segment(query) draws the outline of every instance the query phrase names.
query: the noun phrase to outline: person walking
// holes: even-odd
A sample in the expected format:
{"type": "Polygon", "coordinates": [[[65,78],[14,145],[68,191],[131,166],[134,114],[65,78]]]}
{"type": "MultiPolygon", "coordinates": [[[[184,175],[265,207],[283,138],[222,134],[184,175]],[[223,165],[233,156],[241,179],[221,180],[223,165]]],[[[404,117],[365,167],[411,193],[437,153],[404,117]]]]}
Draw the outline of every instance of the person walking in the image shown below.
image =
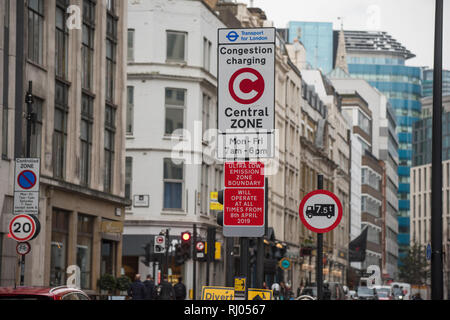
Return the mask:
{"type": "Polygon", "coordinates": [[[175,292],[173,286],[169,283],[167,279],[167,275],[164,275],[162,280],[157,289],[158,293],[158,300],[175,300],[175,292]]]}
{"type": "Polygon", "coordinates": [[[280,285],[276,282],[272,284],[271,289],[273,291],[273,295],[275,300],[280,300],[280,285]]]}
{"type": "Polygon", "coordinates": [[[140,274],[136,274],[135,279],[135,280],[130,286],[130,287],[127,292],[130,297],[134,300],[144,300],[146,296],[146,290],[144,285],[141,281],[141,277],[140,274]]]}
{"type": "Polygon", "coordinates": [[[186,298],[186,287],[182,282],[182,277],[179,277],[178,279],[178,283],[174,285],[174,289],[175,295],[176,300],[185,300],[186,298]]]}
{"type": "Polygon", "coordinates": [[[143,284],[144,284],[146,290],[146,294],[145,299],[148,300],[155,300],[156,290],[155,284],[151,275],[147,275],[147,277],[143,284]]]}

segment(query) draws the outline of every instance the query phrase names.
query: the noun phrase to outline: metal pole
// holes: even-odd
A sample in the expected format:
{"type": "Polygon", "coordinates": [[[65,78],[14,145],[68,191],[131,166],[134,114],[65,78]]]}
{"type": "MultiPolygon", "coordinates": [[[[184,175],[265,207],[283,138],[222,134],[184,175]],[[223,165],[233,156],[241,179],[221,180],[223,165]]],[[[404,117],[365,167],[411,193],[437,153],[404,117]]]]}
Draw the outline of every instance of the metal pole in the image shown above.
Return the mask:
{"type": "Polygon", "coordinates": [[[431,292],[432,300],[443,300],[443,277],[442,222],[442,52],[443,30],[443,0],[436,0],[435,23],[435,37],[434,60],[433,83],[433,116],[432,120],[433,124],[432,133],[432,180],[431,223],[431,244],[432,248],[431,265],[431,292]]]}
{"type": "Polygon", "coordinates": [[[195,254],[196,256],[196,251],[194,248],[195,245],[197,241],[197,225],[195,224],[193,224],[193,245],[191,245],[192,249],[192,253],[193,269],[193,300],[196,300],[196,283],[197,279],[196,278],[197,268],[196,259],[195,254]]]}
{"type": "Polygon", "coordinates": [[[226,286],[229,287],[234,287],[234,259],[233,252],[234,242],[234,238],[232,237],[227,237],[226,240],[226,286]]]}
{"type": "MultiPolygon", "coordinates": [[[[265,251],[264,244],[264,236],[257,239],[257,245],[256,268],[256,288],[262,288],[264,280],[264,249],[265,251]]],[[[264,210],[265,220],[265,235],[267,235],[268,223],[268,178],[265,178],[265,206],[264,210]]]]}
{"type": "MultiPolygon", "coordinates": [[[[317,299],[322,301],[323,297],[323,234],[318,232],[317,237],[317,263],[316,261],[317,268],[316,273],[317,293],[317,299]]],[[[319,190],[323,188],[323,175],[318,175],[318,188],[319,190]]]]}
{"type": "Polygon", "coordinates": [[[241,237],[240,240],[240,272],[241,276],[248,278],[249,274],[248,270],[249,266],[249,238],[245,237],[241,237]]]}
{"type": "Polygon", "coordinates": [[[164,275],[168,277],[168,273],[169,257],[169,246],[170,248],[169,241],[169,229],[166,229],[166,245],[165,256],[165,260],[164,275]]]}

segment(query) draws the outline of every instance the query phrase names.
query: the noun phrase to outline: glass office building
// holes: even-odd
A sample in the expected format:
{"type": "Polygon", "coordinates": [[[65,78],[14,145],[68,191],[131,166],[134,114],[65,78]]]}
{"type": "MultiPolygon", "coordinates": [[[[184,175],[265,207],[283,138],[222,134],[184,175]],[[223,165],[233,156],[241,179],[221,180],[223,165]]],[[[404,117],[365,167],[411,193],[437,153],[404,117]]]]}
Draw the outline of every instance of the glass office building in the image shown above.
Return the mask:
{"type": "MultiPolygon", "coordinates": [[[[424,69],[423,72],[423,79],[422,83],[423,91],[423,97],[431,97],[433,94],[433,69],[424,69]]],[[[448,70],[443,70],[442,75],[442,91],[443,95],[450,95],[450,71],[448,70]]]]}
{"type": "Polygon", "coordinates": [[[312,69],[320,69],[325,75],[332,71],[333,67],[333,24],[328,22],[308,22],[292,21],[288,23],[288,42],[292,44],[296,37],[304,46],[306,50],[306,61],[312,69]]]}
{"type": "MultiPolygon", "coordinates": [[[[420,67],[405,66],[405,61],[416,56],[385,32],[349,31],[344,31],[346,44],[348,68],[351,77],[364,79],[388,97],[391,105],[395,111],[397,122],[397,132],[399,143],[399,165],[398,169],[399,179],[399,187],[398,191],[399,207],[398,219],[399,227],[398,239],[399,251],[399,264],[402,257],[406,255],[410,241],[410,172],[412,161],[413,123],[421,118],[421,103],[422,89],[421,85],[422,71],[420,67]]],[[[338,31],[334,31],[336,40],[338,31]]]]}

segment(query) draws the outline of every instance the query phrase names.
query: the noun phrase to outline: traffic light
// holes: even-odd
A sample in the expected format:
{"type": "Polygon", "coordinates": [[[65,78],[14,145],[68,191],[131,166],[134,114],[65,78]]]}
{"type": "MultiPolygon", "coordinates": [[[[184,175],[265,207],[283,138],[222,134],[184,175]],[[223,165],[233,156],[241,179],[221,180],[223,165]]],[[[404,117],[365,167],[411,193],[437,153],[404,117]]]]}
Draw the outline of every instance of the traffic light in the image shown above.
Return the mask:
{"type": "Polygon", "coordinates": [[[206,261],[206,255],[205,253],[206,245],[204,241],[197,241],[195,245],[195,259],[198,261],[206,261]]]}
{"type": "Polygon", "coordinates": [[[250,265],[252,265],[256,263],[257,255],[257,241],[254,239],[250,239],[249,242],[249,261],[250,265]]]}
{"type": "Polygon", "coordinates": [[[151,259],[151,255],[150,248],[151,250],[151,245],[152,244],[148,243],[145,245],[141,247],[143,247],[145,252],[144,259],[140,261],[144,264],[144,265],[148,267],[150,265],[151,259]]]}
{"type": "MultiPolygon", "coordinates": [[[[223,226],[223,211],[221,211],[217,213],[217,223],[219,226],[223,226]]],[[[217,198],[218,203],[222,204],[222,206],[224,201],[223,200],[224,192],[225,191],[222,190],[218,191],[218,200],[217,198]]]]}
{"type": "Polygon", "coordinates": [[[184,262],[185,261],[191,258],[191,243],[192,241],[190,232],[186,231],[181,233],[181,250],[183,258],[184,262]]]}
{"type": "Polygon", "coordinates": [[[176,244],[175,247],[175,261],[176,265],[182,265],[184,263],[184,259],[182,249],[180,244],[176,244]]]}

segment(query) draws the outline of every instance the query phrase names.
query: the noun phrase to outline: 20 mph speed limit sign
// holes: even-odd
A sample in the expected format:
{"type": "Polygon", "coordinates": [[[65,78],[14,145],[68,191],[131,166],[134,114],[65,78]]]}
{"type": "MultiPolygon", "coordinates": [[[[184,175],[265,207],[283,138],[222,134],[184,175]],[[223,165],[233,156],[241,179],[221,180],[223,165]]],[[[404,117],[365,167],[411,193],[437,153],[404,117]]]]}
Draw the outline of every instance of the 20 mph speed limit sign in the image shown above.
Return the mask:
{"type": "Polygon", "coordinates": [[[28,215],[18,215],[13,218],[10,223],[9,228],[9,233],[13,239],[19,242],[25,242],[34,239],[38,235],[40,228],[39,221],[34,216],[28,215]]]}

